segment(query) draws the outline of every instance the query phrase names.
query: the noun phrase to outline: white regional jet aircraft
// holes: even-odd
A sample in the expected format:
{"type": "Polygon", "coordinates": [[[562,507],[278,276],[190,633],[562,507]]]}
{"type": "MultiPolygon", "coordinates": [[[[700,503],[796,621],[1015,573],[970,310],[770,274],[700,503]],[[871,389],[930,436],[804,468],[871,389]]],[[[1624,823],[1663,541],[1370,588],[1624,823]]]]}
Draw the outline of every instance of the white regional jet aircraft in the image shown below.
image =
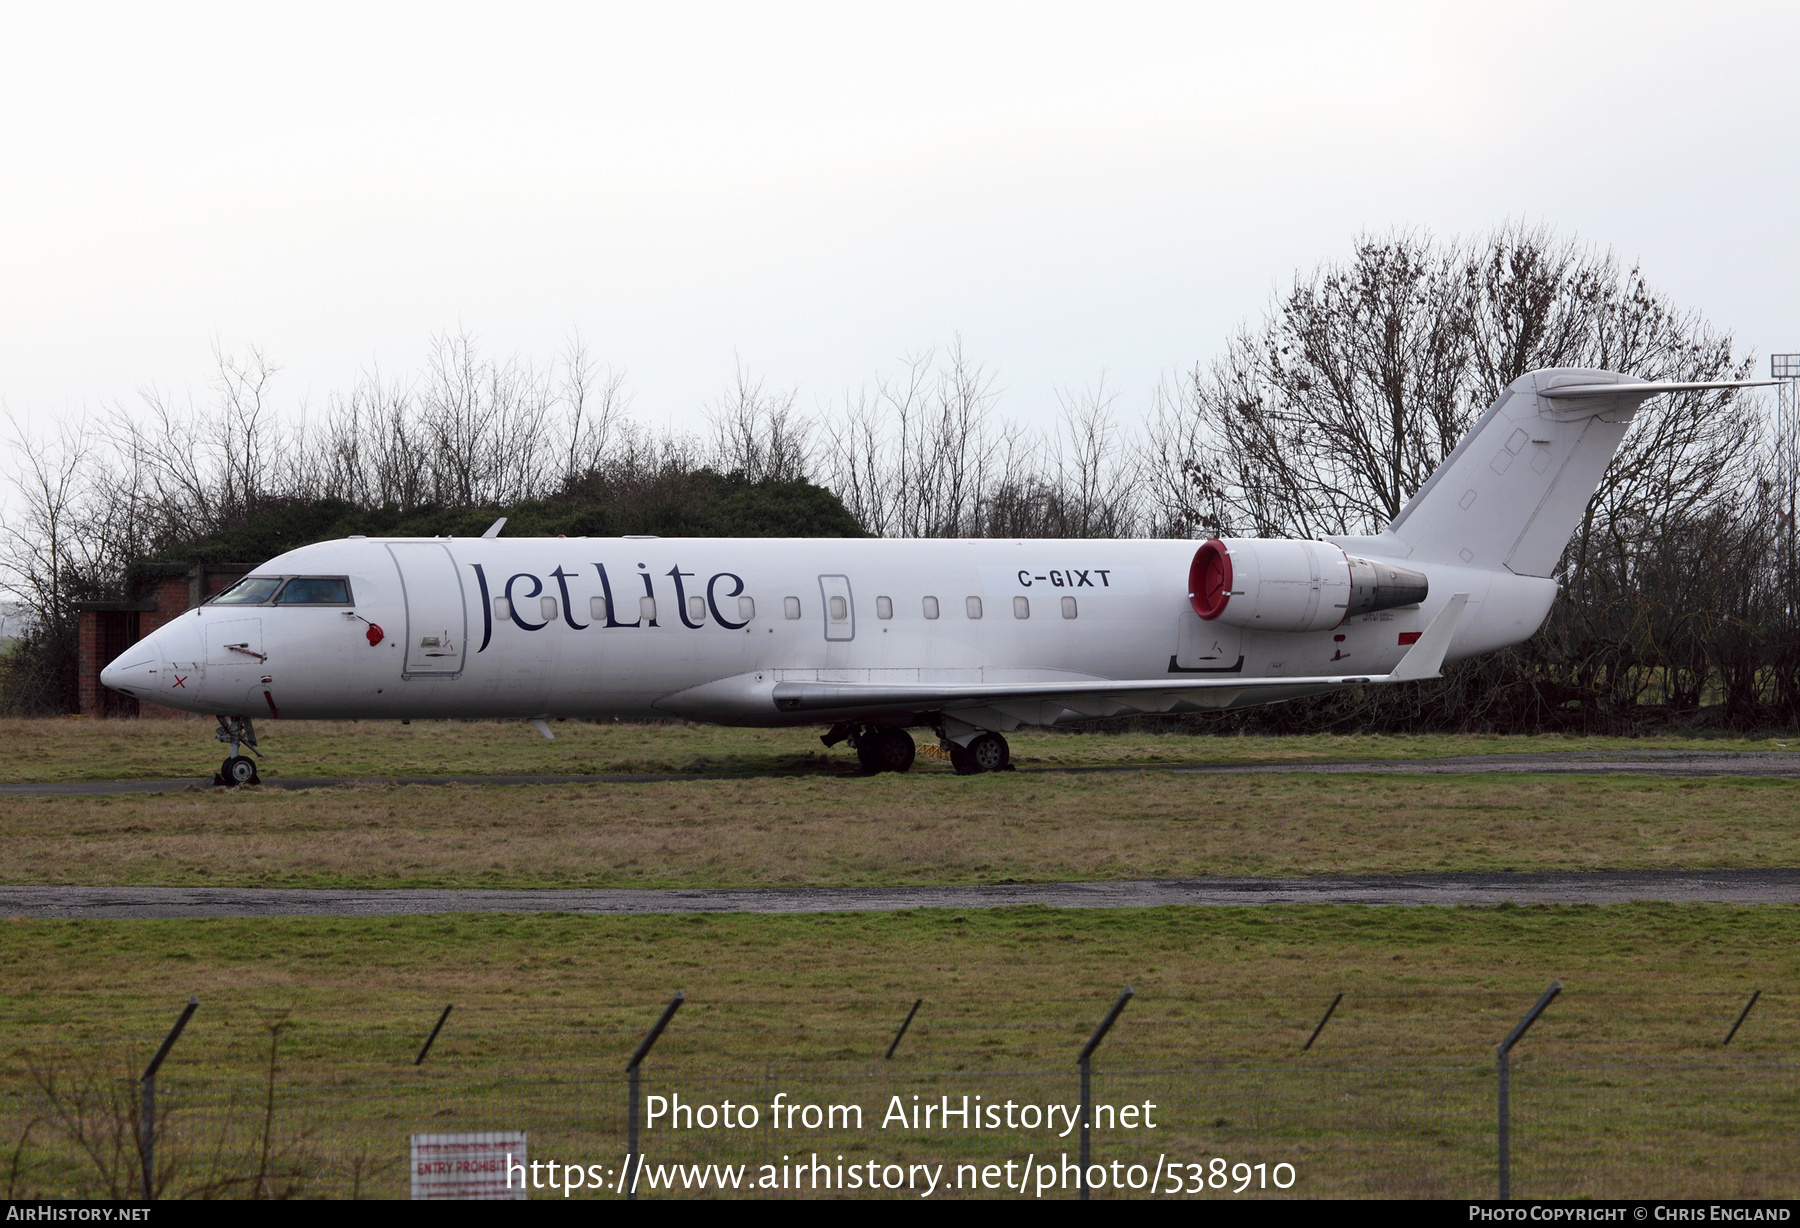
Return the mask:
{"type": "Polygon", "coordinates": [[[1509,386],[1385,531],[1374,537],[1186,541],[533,538],[421,539],[350,538],[307,546],[274,558],[219,596],[132,646],[102,672],[104,685],[145,700],[218,717],[220,740],[232,746],[219,783],[256,782],[254,718],[526,718],[548,737],[550,717],[668,717],[744,726],[830,724],[826,744],[849,739],[867,770],[906,770],[915,756],[910,727],[930,728],[965,775],[1008,766],[1006,731],[1075,717],[1233,708],[1354,686],[1437,678],[1442,663],[1525,641],[1543,624],[1559,588],[1551,573],[1640,403],[1658,393],[1747,384],[1644,383],[1607,371],[1562,369],[1530,373],[1509,386]]]}

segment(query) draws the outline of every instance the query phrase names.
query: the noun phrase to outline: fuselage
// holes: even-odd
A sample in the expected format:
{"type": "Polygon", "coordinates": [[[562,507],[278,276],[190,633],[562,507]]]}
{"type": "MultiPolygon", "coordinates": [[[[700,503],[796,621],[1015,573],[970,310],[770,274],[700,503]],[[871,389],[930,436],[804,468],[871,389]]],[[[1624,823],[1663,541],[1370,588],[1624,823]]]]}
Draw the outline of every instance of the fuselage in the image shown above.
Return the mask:
{"type": "MultiPolygon", "coordinates": [[[[1388,671],[1454,592],[1470,594],[1448,656],[1466,657],[1522,641],[1538,630],[1557,592],[1554,581],[1491,570],[1412,562],[1430,577],[1430,595],[1418,605],[1353,617],[1330,629],[1303,633],[1242,630],[1198,618],[1188,595],[1193,541],[550,538],[353,539],[311,545],[271,559],[247,578],[341,580],[344,586],[264,587],[272,601],[217,600],[172,621],[122,655],[103,674],[105,684],[146,700],[199,713],[269,718],[680,717],[736,724],[805,724],[818,719],[740,697],[682,696],[723,680],[892,683],[1051,682],[1078,679],[1274,678],[1388,671]]],[[[1276,700],[1316,687],[1231,696],[1216,706],[1276,700]]]]}

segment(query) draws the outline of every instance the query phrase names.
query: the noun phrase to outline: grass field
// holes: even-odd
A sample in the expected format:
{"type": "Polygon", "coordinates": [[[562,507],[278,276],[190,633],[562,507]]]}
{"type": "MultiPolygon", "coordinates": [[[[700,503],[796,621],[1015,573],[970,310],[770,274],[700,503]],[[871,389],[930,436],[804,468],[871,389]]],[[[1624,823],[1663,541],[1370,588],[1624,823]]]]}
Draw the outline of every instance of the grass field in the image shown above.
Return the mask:
{"type": "Polygon", "coordinates": [[[279,1014],[290,1020],[295,1062],[387,1066],[409,1060],[443,1002],[458,1003],[456,1021],[434,1051],[446,1061],[507,1064],[579,1061],[614,1069],[673,991],[690,999],[658,1053],[659,1061],[745,1064],[878,1057],[914,996],[928,1000],[906,1048],[909,1060],[942,1065],[1065,1064],[1125,982],[1139,994],[1106,1051],[1113,1065],[1176,1064],[1294,1054],[1334,992],[1348,995],[1321,1053],[1368,1058],[1483,1058],[1553,976],[1568,990],[1532,1041],[1537,1050],[1619,1057],[1711,1053],[1751,987],[1765,989],[1754,1022],[1732,1046],[1752,1055],[1791,1055],[1800,1038],[1800,908],[1637,904],[1604,908],[1374,909],[1343,906],[1116,910],[1013,909],[790,916],[589,917],[496,915],[237,921],[3,921],[0,1033],[16,1046],[159,1035],[190,992],[204,1004],[180,1051],[189,1074],[254,1069],[264,1023],[279,1014]]]}
{"type": "MultiPolygon", "coordinates": [[[[877,1105],[890,1092],[1070,1097],[1075,1050],[1125,982],[1137,993],[1098,1062],[1098,1097],[1156,1099],[1167,1116],[1156,1142],[1101,1137],[1100,1151],[1295,1162],[1306,1194],[1491,1195],[1494,1044],[1554,976],[1567,988],[1518,1053],[1515,1193],[1548,1195],[1794,1196],[1800,1156],[1791,1125],[1800,1108],[1800,907],[1635,905],[1600,908],[1188,908],[628,917],[466,915],[378,918],[107,922],[0,919],[0,1156],[9,1194],[102,1193],[129,1185],[132,1102],[115,1075],[137,1070],[190,992],[203,1004],[164,1075],[172,1192],[404,1195],[409,1130],[529,1128],[535,1157],[614,1158],[623,1146],[620,1065],[671,992],[689,997],[652,1059],[646,1089],[765,1100],[774,1089],[877,1105]],[[914,997],[926,1003],[893,1064],[878,1059],[914,997]],[[457,1007],[424,1068],[409,1063],[445,1002],[457,1007]],[[1764,995],[1729,1050],[1718,1043],[1752,988],[1764,995]],[[1346,998],[1312,1053],[1298,1048],[1338,991],[1346,998]],[[76,1144],[71,1129],[106,1130],[113,1150],[76,1144]]],[[[562,725],[553,744],[519,724],[281,725],[266,736],[277,770],[294,775],[707,772],[723,779],[546,786],[389,786],[0,799],[0,880],[9,884],[527,887],[868,885],[1412,870],[1749,867],[1800,865],[1800,782],[1781,779],[1529,776],[1182,776],[1162,772],[955,777],[932,762],[908,777],[855,777],[846,751],[820,752],[812,730],[764,732],[681,726],[562,725]]],[[[1012,739],[1019,762],[1070,765],[1413,757],[1548,750],[1785,748],[1771,741],[1029,735],[1012,739]]],[[[0,722],[11,781],[200,774],[219,756],[198,722],[0,722]]],[[[798,1138],[657,1138],[652,1157],[759,1161],[805,1147],[923,1159],[1005,1159],[1073,1140],[836,1133],[798,1138]]]]}
{"type": "MultiPolygon", "coordinates": [[[[842,745],[828,752],[818,742],[819,729],[747,730],[695,725],[557,723],[555,741],[547,741],[523,722],[420,722],[403,726],[393,722],[265,722],[258,726],[266,776],[277,777],[491,774],[721,773],[734,774],[847,772],[855,770],[855,754],[842,745]]],[[[1222,737],[1177,733],[1098,734],[1023,730],[1010,736],[1014,760],[1022,766],[1112,765],[1434,757],[1473,754],[1633,749],[1788,750],[1790,739],[1726,737],[1589,738],[1485,735],[1222,737]]],[[[208,720],[100,720],[67,718],[43,720],[0,720],[0,783],[211,776],[224,753],[208,720]]],[[[948,772],[948,766],[922,756],[916,770],[948,772]]]]}
{"type": "Polygon", "coordinates": [[[1145,774],[765,778],[557,786],[365,786],[307,791],[197,790],[175,794],[0,799],[0,881],[8,884],[543,887],[554,886],[839,886],[1364,872],[1764,867],[1800,865],[1800,781],[1782,779],[1528,776],[1188,776],[1145,774]]]}
{"type": "MultiPolygon", "coordinates": [[[[646,1092],[767,1103],[777,1089],[804,1101],[866,1104],[871,1119],[863,1130],[645,1136],[653,1160],[765,1162],[814,1150],[862,1159],[974,1162],[1052,1158],[1075,1140],[1031,1132],[878,1131],[873,1118],[892,1094],[967,1094],[1068,1103],[1076,1093],[1072,1055],[1124,981],[1138,994],[1103,1049],[1095,1076],[1098,1102],[1154,1101],[1162,1118],[1154,1138],[1097,1131],[1098,1158],[1292,1162],[1301,1194],[1484,1195],[1492,1190],[1492,1046],[1553,975],[1568,988],[1517,1053],[1515,1191],[1523,1194],[1792,1196],[1791,1117],[1800,1100],[1792,1049],[1799,1036],[1797,909],[1635,905],[1601,909],[1169,909],[1079,912],[1027,909],[867,916],[624,918],[458,916],[337,921],[8,923],[0,1029],[15,1042],[0,1117],[15,1193],[103,1189],[130,1171],[130,1155],[87,1159],[42,1106],[36,1142],[23,1135],[34,1106],[79,1104],[92,1137],[106,1097],[70,1095],[70,1071],[136,1068],[188,991],[203,1004],[162,1077],[174,1117],[163,1152],[189,1164],[171,1188],[225,1171],[239,1193],[247,1170],[272,1174],[270,1192],[403,1194],[409,1130],[526,1128],[536,1158],[612,1161],[622,1150],[623,1059],[675,987],[688,1001],[652,1056],[646,1092]],[[409,1062],[444,1001],[458,1004],[425,1069],[409,1062]],[[894,1063],[878,1058],[913,997],[926,1002],[894,1063]],[[1750,986],[1765,996],[1729,1051],[1718,1043],[1750,986]],[[1346,997],[1316,1050],[1299,1049],[1325,1002],[1340,989],[1346,997]],[[52,1071],[63,1079],[61,1101],[24,1093],[52,1071]],[[267,1066],[272,1026],[283,1029],[274,1070],[267,1066]]],[[[129,1122],[128,1100],[113,1100],[113,1122],[129,1122]]]]}

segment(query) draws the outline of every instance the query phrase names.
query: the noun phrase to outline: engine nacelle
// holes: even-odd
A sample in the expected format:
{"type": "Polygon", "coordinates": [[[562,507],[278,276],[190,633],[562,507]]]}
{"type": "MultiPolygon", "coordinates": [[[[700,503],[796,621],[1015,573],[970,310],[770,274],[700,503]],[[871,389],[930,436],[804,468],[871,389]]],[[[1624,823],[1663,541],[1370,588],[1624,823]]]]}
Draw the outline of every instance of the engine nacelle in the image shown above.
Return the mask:
{"type": "Polygon", "coordinates": [[[1201,545],[1190,567],[1190,603],[1201,619],[1253,630],[1306,632],[1332,629],[1353,616],[1422,602],[1429,593],[1426,575],[1388,562],[1351,556],[1333,543],[1290,539],[1214,539],[1201,545]]]}

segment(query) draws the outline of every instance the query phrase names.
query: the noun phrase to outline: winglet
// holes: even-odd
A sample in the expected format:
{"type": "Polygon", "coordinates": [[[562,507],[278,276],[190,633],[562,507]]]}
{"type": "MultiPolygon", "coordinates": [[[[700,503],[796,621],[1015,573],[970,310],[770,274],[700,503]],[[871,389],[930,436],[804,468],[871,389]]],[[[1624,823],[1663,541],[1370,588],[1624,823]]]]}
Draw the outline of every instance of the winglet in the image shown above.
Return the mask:
{"type": "Polygon", "coordinates": [[[502,528],[507,521],[507,517],[502,516],[495,521],[481,536],[485,539],[490,539],[498,537],[502,528]]]}
{"type": "Polygon", "coordinates": [[[1469,593],[1456,593],[1384,681],[1395,682],[1439,678],[1442,662],[1469,599],[1469,593]]]}

